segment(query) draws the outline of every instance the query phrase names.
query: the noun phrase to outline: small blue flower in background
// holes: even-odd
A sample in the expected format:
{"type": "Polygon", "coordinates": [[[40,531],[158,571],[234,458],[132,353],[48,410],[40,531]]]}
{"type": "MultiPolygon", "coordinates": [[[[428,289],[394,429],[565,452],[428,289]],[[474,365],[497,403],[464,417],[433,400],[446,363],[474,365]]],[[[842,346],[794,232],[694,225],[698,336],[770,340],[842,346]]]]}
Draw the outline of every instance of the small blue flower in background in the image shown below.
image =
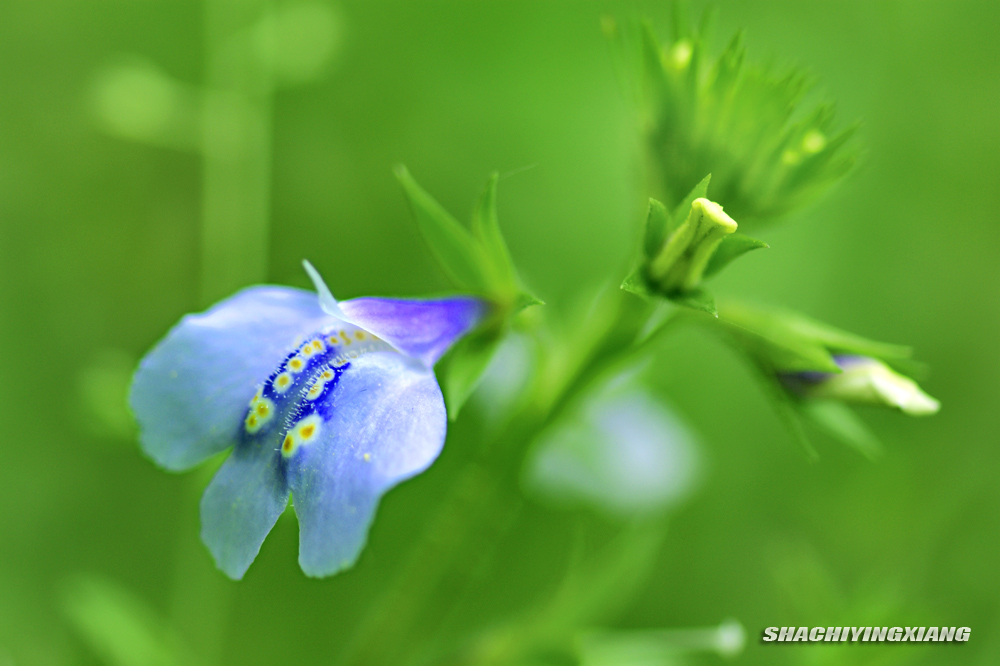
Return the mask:
{"type": "Polygon", "coordinates": [[[291,496],[300,526],[300,565],[307,576],[328,576],[352,565],[362,550],[380,497],[392,487],[427,468],[438,457],[445,439],[447,417],[442,395],[431,367],[454,342],[476,327],[489,310],[485,301],[470,297],[418,300],[362,298],[337,303],[311,264],[304,263],[320,295],[294,288],[266,286],[249,287],[200,314],[186,315],[140,363],[131,388],[130,403],[141,427],[140,439],[143,450],[163,468],[183,471],[232,446],[232,452],[206,490],[201,503],[202,538],[221,570],[234,579],[242,578],[291,496]]]}
{"type": "Polygon", "coordinates": [[[599,390],[584,402],[579,412],[557,424],[539,437],[524,469],[524,482],[536,496],[558,506],[588,506],[608,515],[623,518],[659,513],[675,506],[690,495],[696,484],[700,462],[695,438],[667,406],[627,376],[599,390]]]}

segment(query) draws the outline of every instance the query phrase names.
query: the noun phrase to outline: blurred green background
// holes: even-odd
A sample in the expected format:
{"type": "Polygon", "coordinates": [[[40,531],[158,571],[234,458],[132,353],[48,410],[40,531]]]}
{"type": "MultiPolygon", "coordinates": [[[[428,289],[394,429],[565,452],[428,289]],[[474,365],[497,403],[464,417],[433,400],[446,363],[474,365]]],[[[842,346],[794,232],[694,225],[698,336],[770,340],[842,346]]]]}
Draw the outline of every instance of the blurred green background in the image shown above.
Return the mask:
{"type": "MultiPolygon", "coordinates": [[[[615,627],[704,627],[734,616],[751,637],[737,664],[887,663],[1000,664],[1000,488],[996,450],[1000,428],[1000,228],[998,224],[1000,5],[984,1],[762,0],[718,3],[716,53],[736,28],[747,28],[751,56],[802,65],[819,77],[823,95],[837,100],[843,123],[862,118],[867,155],[862,167],[832,194],[779,226],[759,233],[772,247],[737,263],[720,278],[714,291],[784,304],[866,336],[914,345],[934,371],[923,386],[945,405],[938,416],[918,421],[876,411],[863,414],[887,444],[887,455],[875,464],[819,436],[820,462],[810,463],[785,432],[734,352],[693,329],[666,342],[652,376],[703,439],[707,470],[699,492],[676,513],[652,578],[634,601],[606,620],[615,627]],[[971,626],[972,638],[965,646],[833,648],[762,645],[760,630],[773,625],[874,624],[971,626]]],[[[199,307],[202,159],[194,152],[115,136],[94,107],[95,82],[116,63],[138,56],[193,89],[205,76],[204,6],[200,2],[7,0],[0,7],[0,417],[3,427],[0,489],[0,665],[103,663],[100,651],[81,637],[79,616],[100,614],[81,600],[88,585],[117,585],[207,664],[331,663],[352,632],[371,594],[380,588],[475,433],[475,415],[454,427],[439,465],[386,497],[362,560],[354,570],[324,581],[307,580],[296,565],[297,531],[294,519],[281,519],[243,583],[223,579],[198,541],[197,500],[209,474],[167,475],[141,456],[121,401],[132,365],[184,313],[199,307]]],[[[267,281],[306,287],[301,258],[313,260],[339,298],[370,294],[420,295],[448,287],[418,237],[390,167],[402,161],[445,206],[464,219],[489,171],[516,172],[500,180],[499,216],[520,271],[538,295],[558,309],[577,289],[623,273],[637,242],[646,189],[635,114],[600,30],[600,16],[649,16],[665,36],[669,8],[661,2],[341,2],[330,6],[329,48],[320,67],[266,99],[272,124],[267,281]]],[[[573,517],[529,504],[503,542],[475,606],[458,625],[514,611],[550,588],[572,544],[573,517]]]]}

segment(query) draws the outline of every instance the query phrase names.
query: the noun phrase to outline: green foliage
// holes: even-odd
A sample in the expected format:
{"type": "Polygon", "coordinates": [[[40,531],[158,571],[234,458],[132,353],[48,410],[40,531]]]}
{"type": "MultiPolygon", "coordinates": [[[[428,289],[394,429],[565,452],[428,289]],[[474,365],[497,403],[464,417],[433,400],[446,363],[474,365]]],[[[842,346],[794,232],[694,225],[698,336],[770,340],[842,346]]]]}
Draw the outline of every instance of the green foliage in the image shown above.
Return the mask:
{"type": "Polygon", "coordinates": [[[769,248],[769,244],[739,233],[735,233],[722,240],[709,261],[704,272],[704,277],[711,277],[719,272],[734,260],[746,253],[756,249],[769,248]]]}
{"type": "Polygon", "coordinates": [[[404,166],[400,165],[395,168],[395,175],[404,188],[419,230],[442,270],[457,287],[472,293],[485,295],[491,293],[498,287],[507,287],[496,283],[486,248],[430,195],[416,182],[404,166]]]}
{"type": "Polygon", "coordinates": [[[626,52],[637,51],[636,61],[643,87],[643,116],[648,154],[657,172],[658,188],[668,206],[676,205],[706,172],[714,175],[715,200],[723,202],[734,217],[751,228],[772,221],[809,203],[850,172],[857,160],[858,150],[849,143],[857,125],[836,131],[833,106],[825,103],[805,110],[803,101],[812,86],[809,77],[795,68],[777,75],[772,68],[747,61],[742,32],[738,32],[714,62],[708,52],[708,13],[697,28],[690,25],[682,8],[675,14],[671,41],[663,46],[649,23],[643,23],[632,38],[619,41],[626,52]]]}
{"type": "Polygon", "coordinates": [[[456,420],[463,406],[477,387],[484,373],[503,339],[503,332],[494,327],[488,327],[472,333],[459,342],[445,357],[438,372],[442,378],[442,389],[450,420],[456,420]]]}
{"type": "Polygon", "coordinates": [[[876,358],[889,362],[908,360],[913,355],[910,347],[879,342],[848,332],[786,309],[752,305],[744,302],[729,301],[720,310],[721,321],[730,335],[753,354],[756,361],[772,372],[790,372],[811,371],[836,373],[840,371],[833,359],[834,354],[854,354],[876,358]]]}
{"type": "Polygon", "coordinates": [[[419,186],[404,166],[398,165],[395,172],[405,191],[421,234],[443,271],[459,289],[481,296],[489,301],[493,310],[487,322],[451,350],[438,370],[440,376],[450,419],[454,420],[475,388],[501,341],[511,318],[527,307],[544,304],[522,286],[500,229],[496,208],[496,191],[499,175],[494,172],[490,177],[473,212],[470,231],[446,211],[432,196],[419,186]]]}

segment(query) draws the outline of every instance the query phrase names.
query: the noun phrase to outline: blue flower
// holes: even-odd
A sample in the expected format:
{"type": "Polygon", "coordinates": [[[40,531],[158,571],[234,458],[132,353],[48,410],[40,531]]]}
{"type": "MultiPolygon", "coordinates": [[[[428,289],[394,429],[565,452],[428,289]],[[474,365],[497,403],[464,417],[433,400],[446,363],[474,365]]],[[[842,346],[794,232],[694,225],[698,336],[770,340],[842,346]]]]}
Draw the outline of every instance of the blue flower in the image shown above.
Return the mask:
{"type": "Polygon", "coordinates": [[[202,537],[220,569],[234,579],[241,579],[291,497],[300,525],[300,566],[308,576],[327,576],[352,565],[362,549],[380,497],[392,487],[427,468],[440,453],[446,434],[446,410],[432,367],[454,342],[477,326],[489,309],[483,300],[466,296],[427,301],[372,298],[336,302],[314,268],[305,262],[319,294],[287,287],[261,286],[248,288],[199,314],[185,316],[141,362],[133,380],[129,401],[140,425],[141,448],[160,465],[175,472],[187,469],[232,446],[232,452],[207,488],[201,502],[202,537]]]}

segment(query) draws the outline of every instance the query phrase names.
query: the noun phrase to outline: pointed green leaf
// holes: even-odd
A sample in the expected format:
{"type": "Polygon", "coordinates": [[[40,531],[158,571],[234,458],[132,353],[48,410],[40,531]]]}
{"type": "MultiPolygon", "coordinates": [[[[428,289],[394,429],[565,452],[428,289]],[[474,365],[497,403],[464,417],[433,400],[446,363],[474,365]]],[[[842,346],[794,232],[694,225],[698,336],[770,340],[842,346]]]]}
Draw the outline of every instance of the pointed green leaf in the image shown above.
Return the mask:
{"type": "Polygon", "coordinates": [[[412,208],[419,230],[442,269],[459,288],[473,293],[486,293],[490,291],[491,281],[486,267],[488,263],[486,256],[476,239],[429,194],[419,186],[404,166],[400,165],[395,169],[396,176],[404,188],[412,208]]]}
{"type": "Polygon", "coordinates": [[[839,367],[833,362],[832,353],[850,353],[882,359],[907,359],[913,351],[908,347],[877,342],[822,323],[795,312],[774,308],[752,306],[741,303],[727,302],[722,309],[722,320],[731,327],[734,333],[743,337],[747,344],[756,347],[756,351],[772,360],[776,368],[790,372],[805,370],[829,372],[840,372],[839,367]]]}
{"type": "Polygon", "coordinates": [[[882,445],[875,435],[853,410],[841,402],[833,400],[811,400],[801,404],[800,411],[811,421],[834,438],[853,448],[866,457],[874,461],[882,455],[882,445]]]}
{"type": "Polygon", "coordinates": [[[718,312],[716,308],[714,297],[707,291],[703,289],[695,289],[670,298],[675,303],[697,310],[703,311],[708,313],[715,317],[718,317],[718,312]]]}
{"type": "Polygon", "coordinates": [[[728,264],[740,256],[754,249],[769,248],[769,244],[739,233],[734,233],[723,239],[717,248],[706,266],[703,277],[709,277],[719,272],[728,264]]]}
{"type": "Polygon", "coordinates": [[[797,337],[788,335],[778,329],[762,330],[752,330],[730,320],[728,310],[724,309],[721,315],[722,321],[744,349],[776,372],[788,372],[811,371],[836,373],[840,371],[831,354],[822,346],[797,337]]]}
{"type": "Polygon", "coordinates": [[[642,268],[636,268],[623,282],[620,286],[621,289],[629,292],[646,299],[652,299],[658,296],[650,290],[646,281],[643,275],[642,268]]]}
{"type": "Polygon", "coordinates": [[[740,349],[748,359],[754,375],[762,389],[762,393],[771,405],[777,417],[788,433],[802,448],[810,460],[816,461],[819,456],[814,446],[803,428],[802,418],[798,408],[798,402],[794,401],[775,378],[770,368],[764,367],[752,353],[747,353],[747,349],[740,349]]]}
{"type": "Polygon", "coordinates": [[[545,302],[527,291],[520,291],[515,299],[511,314],[515,314],[528,307],[536,305],[545,305],[545,302]]]}
{"type": "Polygon", "coordinates": [[[897,359],[902,360],[909,359],[912,355],[913,351],[911,347],[875,341],[826,324],[796,313],[786,312],[784,316],[786,320],[786,325],[795,334],[824,345],[836,352],[846,352],[883,359],[897,359]]]}
{"type": "Polygon", "coordinates": [[[646,256],[651,259],[656,256],[666,239],[668,228],[670,224],[670,214],[662,203],[650,197],[645,230],[644,251],[646,256]]]}
{"type": "Polygon", "coordinates": [[[488,267],[497,286],[506,286],[513,290],[516,284],[515,273],[510,255],[501,231],[499,225],[496,209],[496,189],[499,176],[495,171],[488,181],[474,212],[472,222],[472,231],[483,249],[488,261],[488,267]]]}
{"type": "Polygon", "coordinates": [[[709,174],[703,178],[677,206],[669,217],[668,221],[667,236],[671,234],[686,220],[691,207],[695,199],[707,197],[707,188],[713,175],[709,174]]]}
{"type": "Polygon", "coordinates": [[[455,420],[463,406],[478,385],[489,363],[503,338],[501,332],[494,328],[475,332],[462,339],[449,353],[443,365],[442,387],[449,418],[449,420],[455,420]]]}

